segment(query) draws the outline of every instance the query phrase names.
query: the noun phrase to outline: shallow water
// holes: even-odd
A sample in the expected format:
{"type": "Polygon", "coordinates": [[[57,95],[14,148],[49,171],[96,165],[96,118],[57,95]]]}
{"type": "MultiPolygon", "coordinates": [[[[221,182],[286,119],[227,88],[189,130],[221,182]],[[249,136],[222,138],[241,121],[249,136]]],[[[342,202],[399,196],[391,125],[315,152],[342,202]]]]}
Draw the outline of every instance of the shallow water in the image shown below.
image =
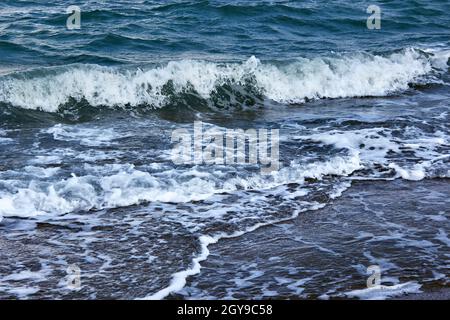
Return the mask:
{"type": "Polygon", "coordinates": [[[133,5],[120,1],[92,1],[81,7],[81,30],[66,30],[67,0],[52,3],[4,1],[0,5],[0,248],[0,297],[7,298],[230,298],[381,297],[448,285],[448,179],[450,174],[449,109],[449,4],[424,1],[399,1],[382,4],[382,29],[366,29],[366,2],[284,1],[243,2],[239,1],[141,1],[133,5]],[[195,121],[201,121],[205,129],[279,129],[280,170],[263,175],[260,164],[177,164],[172,161],[172,133],[180,128],[192,133],[195,121]],[[388,292],[353,292],[364,288],[367,267],[372,264],[381,265],[386,285],[396,286],[388,292]],[[80,269],[81,287],[75,290],[68,285],[68,267],[75,266],[80,269]],[[242,262],[242,248],[255,250],[242,262]]]}

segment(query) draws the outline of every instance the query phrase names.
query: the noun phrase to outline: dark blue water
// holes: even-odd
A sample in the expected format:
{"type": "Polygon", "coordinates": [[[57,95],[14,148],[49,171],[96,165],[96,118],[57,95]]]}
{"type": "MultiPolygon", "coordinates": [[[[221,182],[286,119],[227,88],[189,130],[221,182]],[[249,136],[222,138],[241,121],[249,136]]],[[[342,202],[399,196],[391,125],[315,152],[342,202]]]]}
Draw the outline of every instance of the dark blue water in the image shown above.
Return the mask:
{"type": "Polygon", "coordinates": [[[91,1],[80,5],[82,15],[81,30],[65,30],[67,7],[73,3],[66,1],[2,1],[1,8],[2,40],[2,64],[25,65],[61,65],[73,63],[91,63],[108,65],[154,63],[183,58],[200,58],[210,60],[243,60],[253,55],[261,59],[274,60],[289,60],[304,56],[315,56],[332,52],[352,52],[359,51],[380,52],[400,50],[410,46],[418,47],[449,46],[449,33],[448,29],[450,4],[445,1],[381,1],[376,3],[382,8],[382,28],[374,32],[366,28],[366,19],[370,16],[365,12],[369,4],[365,1],[288,1],[169,1],[91,1]]]}
{"type": "Polygon", "coordinates": [[[450,3],[446,1],[190,1],[87,1],[80,5],[80,29],[67,29],[69,1],[5,1],[0,2],[0,261],[0,298],[330,298],[343,297],[378,298],[448,288],[450,139],[449,112],[450,3]],[[194,121],[201,121],[206,129],[279,129],[279,170],[263,176],[260,164],[217,164],[173,163],[171,134],[177,129],[193,130],[194,121]],[[367,266],[379,265],[384,287],[366,291],[367,266]],[[381,10],[380,30],[367,28],[368,5],[378,5],[381,10]],[[68,283],[74,266],[80,270],[81,286],[73,289],[68,283]],[[399,207],[395,200],[400,196],[407,205],[399,207]],[[337,226],[319,230],[321,224],[337,226]]]}

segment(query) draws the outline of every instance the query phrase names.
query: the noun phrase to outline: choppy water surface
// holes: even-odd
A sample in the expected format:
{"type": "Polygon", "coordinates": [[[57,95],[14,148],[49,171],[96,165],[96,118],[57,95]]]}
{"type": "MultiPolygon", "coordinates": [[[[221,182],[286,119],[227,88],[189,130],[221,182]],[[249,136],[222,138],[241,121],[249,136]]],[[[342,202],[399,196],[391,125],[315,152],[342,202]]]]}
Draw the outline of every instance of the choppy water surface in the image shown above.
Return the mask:
{"type": "Polygon", "coordinates": [[[286,1],[135,1],[91,1],[81,7],[81,30],[66,30],[68,1],[3,1],[0,5],[0,298],[338,298],[346,297],[379,298],[449,287],[449,209],[450,146],[449,3],[422,1],[382,2],[382,29],[368,30],[366,2],[286,1]],[[194,121],[202,121],[207,129],[279,129],[281,168],[269,175],[262,174],[259,165],[175,164],[171,158],[173,129],[193,130],[194,121]],[[380,265],[384,290],[365,290],[368,265],[380,265]],[[67,267],[76,265],[81,271],[81,288],[74,290],[68,285],[67,267]]]}

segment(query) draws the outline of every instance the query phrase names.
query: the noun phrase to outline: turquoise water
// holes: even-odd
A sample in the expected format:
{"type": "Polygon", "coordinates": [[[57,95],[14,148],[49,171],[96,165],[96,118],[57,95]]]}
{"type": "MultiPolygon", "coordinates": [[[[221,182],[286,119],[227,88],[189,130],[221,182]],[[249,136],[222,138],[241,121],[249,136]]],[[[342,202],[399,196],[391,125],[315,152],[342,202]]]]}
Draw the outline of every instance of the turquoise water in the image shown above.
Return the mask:
{"type": "Polygon", "coordinates": [[[69,1],[4,1],[0,2],[0,261],[0,298],[303,298],[382,297],[448,287],[449,221],[448,207],[450,143],[449,111],[450,3],[446,1],[377,1],[381,14],[381,29],[368,29],[367,1],[93,1],[80,5],[80,29],[67,29],[69,1]],[[192,133],[195,120],[208,129],[278,129],[280,170],[263,176],[260,164],[217,164],[173,163],[171,134],[178,128],[192,133]],[[380,265],[387,291],[365,292],[367,266],[380,265]],[[73,265],[81,271],[81,287],[75,289],[67,285],[73,265]],[[319,224],[339,226],[319,233],[319,224]],[[412,202],[398,208],[397,198],[412,202]],[[274,245],[263,245],[272,238],[274,245]],[[353,228],[346,228],[346,218],[353,228]]]}

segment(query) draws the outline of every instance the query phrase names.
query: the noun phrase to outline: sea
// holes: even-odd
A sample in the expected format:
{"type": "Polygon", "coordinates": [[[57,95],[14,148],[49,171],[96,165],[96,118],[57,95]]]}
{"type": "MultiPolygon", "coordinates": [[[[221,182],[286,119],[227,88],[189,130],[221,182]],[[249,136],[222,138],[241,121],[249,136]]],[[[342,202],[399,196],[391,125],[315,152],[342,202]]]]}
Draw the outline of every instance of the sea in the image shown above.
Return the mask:
{"type": "Polygon", "coordinates": [[[450,289],[450,2],[422,0],[346,1],[141,0],[131,1],[1,0],[0,9],[0,299],[384,299],[450,289]],[[244,138],[242,162],[220,158],[220,149],[238,153],[238,138],[244,138]],[[188,153],[174,161],[182,137],[189,137],[188,153]],[[238,135],[229,145],[220,139],[210,140],[209,132],[220,138],[232,131],[238,135]],[[250,134],[256,132],[259,151],[251,155],[250,134]],[[273,158],[269,171],[261,159],[265,151],[273,158]],[[206,161],[209,150],[213,161],[206,161]]]}

